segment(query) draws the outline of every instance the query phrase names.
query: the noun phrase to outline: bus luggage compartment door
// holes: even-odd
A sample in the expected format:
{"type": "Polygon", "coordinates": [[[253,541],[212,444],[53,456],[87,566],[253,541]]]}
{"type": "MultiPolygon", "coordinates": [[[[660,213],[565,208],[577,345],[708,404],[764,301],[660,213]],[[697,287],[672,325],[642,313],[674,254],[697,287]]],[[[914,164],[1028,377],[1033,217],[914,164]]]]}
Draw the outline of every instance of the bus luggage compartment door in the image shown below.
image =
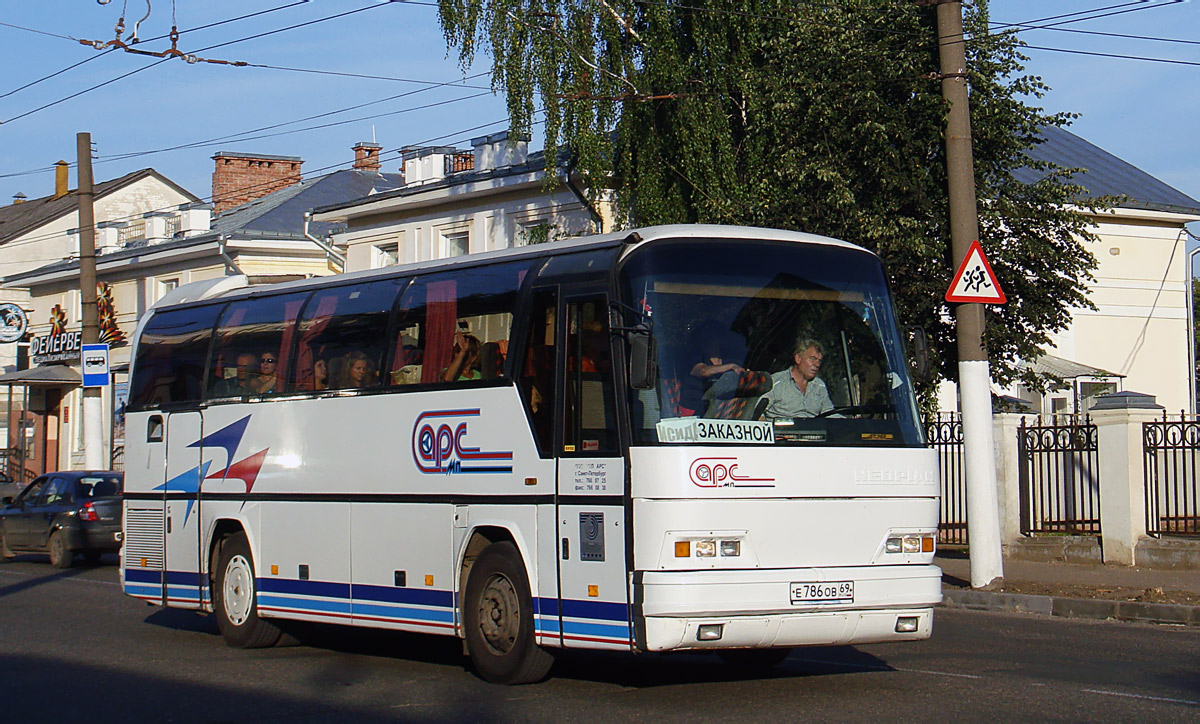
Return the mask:
{"type": "Polygon", "coordinates": [[[200,530],[199,491],[205,471],[202,465],[201,430],[201,414],[197,412],[178,412],[168,414],[166,422],[166,462],[163,488],[166,535],[164,571],[165,596],[167,605],[184,608],[201,608],[200,530]]]}

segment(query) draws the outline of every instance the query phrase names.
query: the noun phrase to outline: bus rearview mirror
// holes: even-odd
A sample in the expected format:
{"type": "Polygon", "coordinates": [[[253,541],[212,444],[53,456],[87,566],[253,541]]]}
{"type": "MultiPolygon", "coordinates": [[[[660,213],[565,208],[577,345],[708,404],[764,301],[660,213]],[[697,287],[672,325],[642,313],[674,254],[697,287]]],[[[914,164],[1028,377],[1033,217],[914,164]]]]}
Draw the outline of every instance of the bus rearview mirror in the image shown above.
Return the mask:
{"type": "Polygon", "coordinates": [[[910,358],[913,376],[917,381],[924,382],[930,380],[931,370],[929,355],[929,342],[924,328],[919,326],[911,326],[906,329],[910,350],[910,358]]]}
{"type": "Polygon", "coordinates": [[[629,349],[629,382],[631,387],[635,389],[654,389],[657,379],[657,365],[656,342],[649,329],[637,329],[628,333],[629,349]]]}

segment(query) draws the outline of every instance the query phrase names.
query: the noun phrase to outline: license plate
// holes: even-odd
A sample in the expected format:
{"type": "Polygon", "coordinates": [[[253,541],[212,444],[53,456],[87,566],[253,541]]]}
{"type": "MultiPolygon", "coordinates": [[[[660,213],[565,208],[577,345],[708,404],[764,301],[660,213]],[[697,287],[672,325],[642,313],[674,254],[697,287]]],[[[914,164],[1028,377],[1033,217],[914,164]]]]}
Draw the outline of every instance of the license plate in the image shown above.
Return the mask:
{"type": "Polygon", "coordinates": [[[794,582],[790,584],[790,596],[792,604],[813,603],[852,603],[854,599],[854,581],[834,581],[832,582],[794,582]]]}

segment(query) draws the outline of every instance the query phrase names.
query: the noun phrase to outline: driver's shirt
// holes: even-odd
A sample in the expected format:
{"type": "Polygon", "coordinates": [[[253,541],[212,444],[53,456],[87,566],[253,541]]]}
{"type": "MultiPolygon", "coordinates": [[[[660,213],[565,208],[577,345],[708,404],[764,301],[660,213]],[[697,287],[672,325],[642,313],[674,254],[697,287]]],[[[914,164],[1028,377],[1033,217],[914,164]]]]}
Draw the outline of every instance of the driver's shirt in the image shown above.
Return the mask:
{"type": "Polygon", "coordinates": [[[791,367],[772,375],[773,386],[764,396],[769,402],[764,414],[766,419],[813,417],[834,407],[824,382],[819,377],[807,382],[807,392],[802,392],[791,375],[791,367]]]}

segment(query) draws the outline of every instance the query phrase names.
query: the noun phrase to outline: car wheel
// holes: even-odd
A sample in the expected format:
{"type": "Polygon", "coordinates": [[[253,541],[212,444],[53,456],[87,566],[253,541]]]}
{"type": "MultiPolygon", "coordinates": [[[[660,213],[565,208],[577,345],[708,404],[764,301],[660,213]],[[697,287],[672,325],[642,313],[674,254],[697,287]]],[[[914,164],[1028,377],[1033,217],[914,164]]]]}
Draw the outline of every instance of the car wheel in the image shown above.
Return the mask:
{"type": "Polygon", "coordinates": [[[229,645],[238,648],[263,648],[273,646],[280,640],[281,630],[273,624],[259,617],[257,613],[257,603],[255,570],[248,542],[244,533],[238,533],[224,540],[218,560],[215,584],[213,588],[213,607],[216,614],[219,629],[229,645]]]}
{"type": "Polygon", "coordinates": [[[533,615],[529,583],[519,552],[510,541],[492,544],[480,554],[472,567],[467,581],[463,612],[468,653],[479,675],[489,682],[507,684],[531,683],[541,679],[548,673],[554,657],[535,643],[533,615]]]}
{"type": "Polygon", "coordinates": [[[766,648],[764,649],[734,649],[721,651],[717,653],[727,665],[746,673],[763,673],[775,667],[784,661],[792,652],[792,648],[766,648]]]}
{"type": "Polygon", "coordinates": [[[60,530],[55,532],[51,535],[48,548],[49,552],[50,562],[54,567],[61,569],[66,569],[72,567],[74,556],[74,552],[67,547],[66,534],[60,530]]]}

